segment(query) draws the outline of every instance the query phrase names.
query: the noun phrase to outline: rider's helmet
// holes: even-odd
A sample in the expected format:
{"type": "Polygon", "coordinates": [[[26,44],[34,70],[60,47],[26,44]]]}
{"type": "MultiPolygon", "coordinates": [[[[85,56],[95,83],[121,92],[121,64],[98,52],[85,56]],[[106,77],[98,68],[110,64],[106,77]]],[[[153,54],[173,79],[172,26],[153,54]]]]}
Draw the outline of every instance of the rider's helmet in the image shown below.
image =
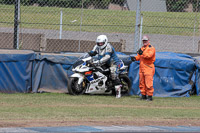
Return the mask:
{"type": "Polygon", "coordinates": [[[106,35],[101,35],[97,37],[96,42],[97,45],[100,49],[104,49],[108,43],[108,40],[106,35]]]}

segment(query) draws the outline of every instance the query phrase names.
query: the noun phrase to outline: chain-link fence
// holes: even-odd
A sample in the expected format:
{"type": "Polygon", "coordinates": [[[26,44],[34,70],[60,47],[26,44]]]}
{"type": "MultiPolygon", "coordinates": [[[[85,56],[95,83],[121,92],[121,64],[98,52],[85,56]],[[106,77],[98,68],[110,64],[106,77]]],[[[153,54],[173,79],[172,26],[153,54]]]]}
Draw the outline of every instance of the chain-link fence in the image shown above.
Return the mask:
{"type": "Polygon", "coordinates": [[[200,35],[199,28],[200,16],[198,12],[199,12],[199,0],[165,0],[167,1],[161,0],[151,0],[151,2],[146,0],[142,0],[141,8],[141,12],[143,20],[142,28],[143,34],[149,34],[152,44],[155,45],[157,51],[171,51],[175,52],[192,53],[197,53],[199,50],[198,44],[200,39],[199,36],[200,35]],[[148,11],[149,6],[150,8],[151,6],[151,10],[158,10],[161,12],[152,12],[148,11]],[[157,1],[157,7],[152,5],[156,3],[157,1]]]}
{"type": "Polygon", "coordinates": [[[150,38],[151,44],[155,46],[156,51],[167,51],[187,53],[198,53],[200,48],[199,47],[199,15],[200,4],[199,0],[0,0],[0,42],[0,48],[13,48],[17,45],[17,49],[31,49],[37,51],[53,52],[68,51],[82,52],[91,50],[98,35],[103,34],[107,35],[109,40],[119,51],[128,52],[134,52],[141,46],[140,39],[142,34],[147,34],[150,38]]]}

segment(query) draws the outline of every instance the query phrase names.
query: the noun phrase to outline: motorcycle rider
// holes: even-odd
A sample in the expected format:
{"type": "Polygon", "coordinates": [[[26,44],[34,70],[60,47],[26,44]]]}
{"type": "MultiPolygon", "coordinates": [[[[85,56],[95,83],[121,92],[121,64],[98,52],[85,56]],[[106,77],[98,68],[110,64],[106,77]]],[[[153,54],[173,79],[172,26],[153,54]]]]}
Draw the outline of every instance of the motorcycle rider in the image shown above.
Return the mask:
{"type": "Polygon", "coordinates": [[[120,66],[122,62],[121,61],[117,56],[116,52],[112,45],[109,42],[108,44],[108,39],[106,35],[99,35],[96,40],[96,45],[94,47],[92,51],[91,51],[87,53],[91,56],[96,56],[94,55],[98,54],[98,60],[94,62],[97,65],[107,64],[110,67],[111,77],[113,81],[114,84],[115,82],[116,98],[120,98],[121,96],[121,86],[119,76],[119,72],[120,66]]]}

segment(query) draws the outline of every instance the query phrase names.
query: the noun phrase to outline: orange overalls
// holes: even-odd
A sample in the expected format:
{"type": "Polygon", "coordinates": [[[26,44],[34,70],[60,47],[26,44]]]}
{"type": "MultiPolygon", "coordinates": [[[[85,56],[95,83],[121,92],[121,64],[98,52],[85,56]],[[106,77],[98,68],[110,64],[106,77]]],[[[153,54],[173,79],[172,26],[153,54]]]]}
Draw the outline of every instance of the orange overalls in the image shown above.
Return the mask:
{"type": "Polygon", "coordinates": [[[140,49],[144,52],[143,53],[142,55],[136,54],[138,55],[134,57],[137,59],[135,60],[140,61],[139,76],[139,87],[142,95],[154,96],[153,95],[154,90],[153,85],[153,77],[155,72],[155,68],[154,64],[155,60],[155,49],[149,42],[148,44],[145,48],[144,46],[140,49]]]}

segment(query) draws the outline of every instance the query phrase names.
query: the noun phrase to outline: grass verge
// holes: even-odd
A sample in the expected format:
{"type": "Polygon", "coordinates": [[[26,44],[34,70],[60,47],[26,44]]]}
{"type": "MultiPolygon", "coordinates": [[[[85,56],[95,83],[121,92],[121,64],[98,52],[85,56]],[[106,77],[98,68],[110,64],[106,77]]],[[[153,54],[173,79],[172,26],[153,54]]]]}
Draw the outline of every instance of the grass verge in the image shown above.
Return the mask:
{"type": "MultiPolygon", "coordinates": [[[[124,11],[102,10],[98,9],[94,10],[84,9],[83,10],[79,9],[66,8],[50,7],[23,6],[21,5],[20,24],[20,28],[43,29],[59,30],[60,26],[60,12],[62,9],[63,15],[63,30],[70,31],[80,31],[80,26],[82,23],[81,31],[92,32],[101,32],[122,33],[134,33],[135,29],[135,21],[136,11],[124,11]]],[[[187,12],[142,12],[143,16],[143,33],[160,34],[183,35],[192,36],[196,31],[195,35],[199,35],[199,27],[200,23],[199,18],[200,18],[200,14],[193,13],[187,12]],[[197,29],[194,31],[194,27],[197,29]]],[[[0,27],[13,27],[14,23],[14,5],[0,5],[0,27]]]]}
{"type": "Polygon", "coordinates": [[[117,100],[114,96],[92,95],[73,96],[66,94],[49,93],[35,94],[5,94],[1,93],[0,96],[0,121],[19,120],[56,120],[60,121],[73,120],[104,120],[104,121],[112,119],[126,120],[128,121],[136,119],[146,119],[151,120],[158,119],[169,119],[173,120],[178,119],[200,119],[200,103],[199,101],[200,97],[196,96],[175,98],[165,98],[155,97],[153,102],[142,101],[138,101],[136,96],[123,97],[117,100]]]}

